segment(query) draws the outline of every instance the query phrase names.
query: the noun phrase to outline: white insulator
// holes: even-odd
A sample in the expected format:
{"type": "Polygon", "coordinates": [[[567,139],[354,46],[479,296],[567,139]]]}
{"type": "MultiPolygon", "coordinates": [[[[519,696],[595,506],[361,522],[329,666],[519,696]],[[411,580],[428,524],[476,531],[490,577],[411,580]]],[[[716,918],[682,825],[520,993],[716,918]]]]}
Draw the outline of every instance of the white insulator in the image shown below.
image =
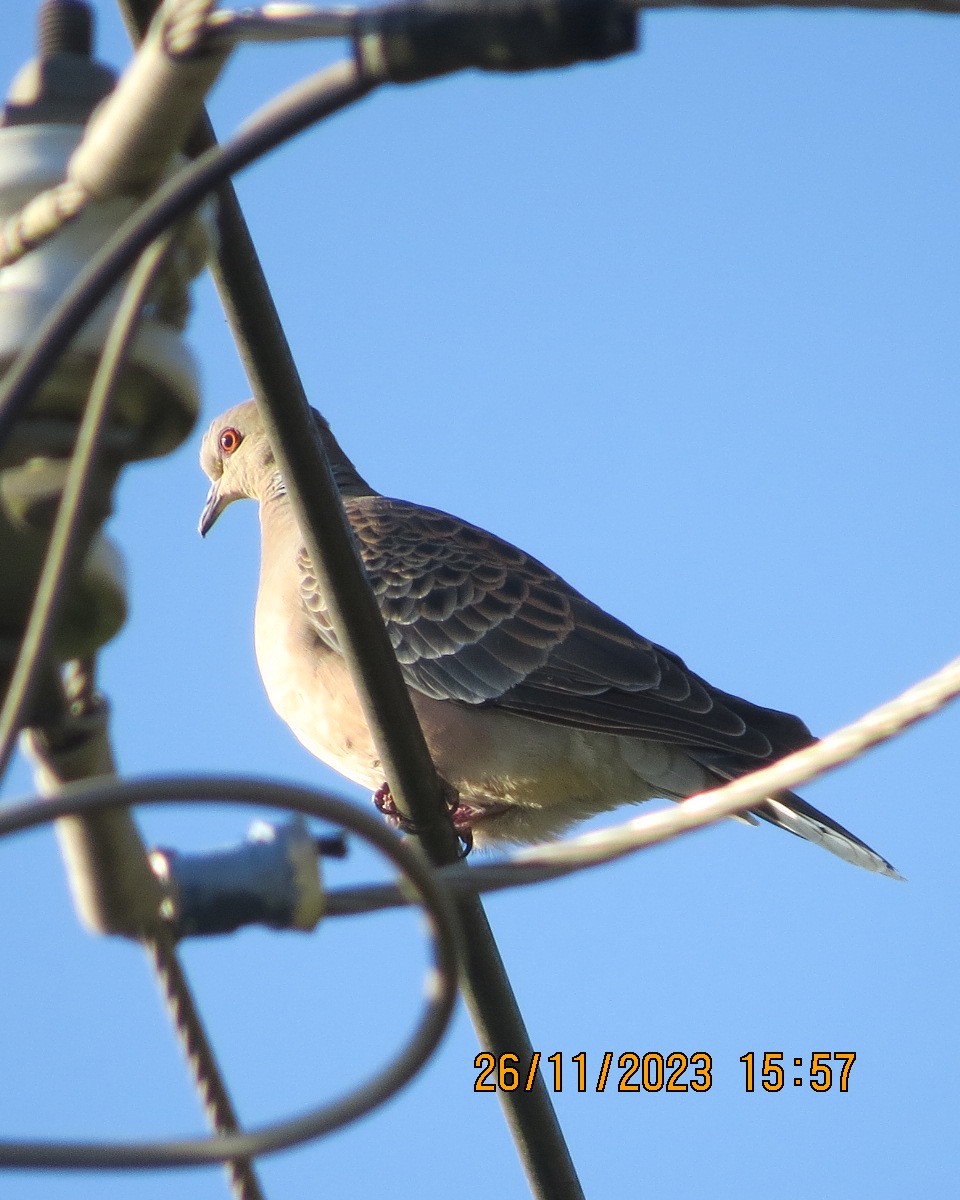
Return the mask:
{"type": "MultiPolygon", "coordinates": [[[[191,430],[199,408],[199,383],[196,363],[177,325],[161,317],[155,306],[145,311],[113,409],[113,422],[135,435],[130,457],[148,457],[166,453],[181,443],[191,430]]],[[[0,270],[0,373],[4,372],[83,268],[133,211],[139,201],[123,197],[89,203],[79,217],[14,263],[0,270]]],[[[32,198],[64,181],[68,162],[83,134],[82,126],[62,124],[24,124],[0,128],[0,223],[17,215],[32,198]]],[[[109,324],[116,310],[119,287],[91,314],[32,405],[28,415],[79,420],[109,324]]],[[[184,251],[173,259],[173,269],[181,274],[184,294],[188,278],[203,267],[213,238],[210,209],[189,221],[184,251]]]]}

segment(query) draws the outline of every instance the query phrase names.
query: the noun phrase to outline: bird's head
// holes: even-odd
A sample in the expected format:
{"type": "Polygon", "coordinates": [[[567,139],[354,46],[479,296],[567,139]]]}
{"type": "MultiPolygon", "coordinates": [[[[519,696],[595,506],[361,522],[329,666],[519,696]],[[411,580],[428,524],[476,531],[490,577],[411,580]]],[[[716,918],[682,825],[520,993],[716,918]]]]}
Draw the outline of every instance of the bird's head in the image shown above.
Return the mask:
{"type": "Polygon", "coordinates": [[[199,523],[199,532],[204,536],[229,504],[240,498],[263,499],[266,490],[277,476],[276,462],[256,405],[253,401],[247,401],[228,410],[213,421],[204,435],[200,452],[201,467],[212,482],[199,523]]]}
{"type": "MultiPolygon", "coordinates": [[[[262,501],[284,494],[285,488],[256,403],[250,400],[233,407],[213,421],[204,435],[200,452],[201,467],[212,482],[199,523],[199,532],[204,536],[229,504],[238,499],[251,498],[262,501]]],[[[315,408],[311,411],[336,483],[343,496],[377,495],[376,491],[362,478],[335,438],[325,418],[315,408]]]]}

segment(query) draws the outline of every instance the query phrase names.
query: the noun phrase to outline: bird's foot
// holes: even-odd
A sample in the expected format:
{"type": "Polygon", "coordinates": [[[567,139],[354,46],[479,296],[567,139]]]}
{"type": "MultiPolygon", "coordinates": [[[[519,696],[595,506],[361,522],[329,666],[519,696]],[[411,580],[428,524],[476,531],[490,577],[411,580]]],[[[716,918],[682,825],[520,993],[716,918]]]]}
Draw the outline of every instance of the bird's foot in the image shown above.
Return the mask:
{"type": "MultiPolygon", "coordinates": [[[[477,814],[475,809],[460,804],[459,795],[445,780],[440,780],[443,797],[447,805],[453,825],[462,846],[460,858],[465,858],[473,848],[473,837],[471,825],[477,814]]],[[[400,812],[390,790],[389,786],[385,781],[373,795],[373,803],[392,827],[408,834],[421,832],[418,824],[400,812]]]]}
{"type": "Polygon", "coordinates": [[[388,783],[384,782],[374,793],[372,798],[374,804],[386,820],[388,824],[404,833],[413,833],[418,832],[417,824],[400,812],[393,797],[388,783]]]}

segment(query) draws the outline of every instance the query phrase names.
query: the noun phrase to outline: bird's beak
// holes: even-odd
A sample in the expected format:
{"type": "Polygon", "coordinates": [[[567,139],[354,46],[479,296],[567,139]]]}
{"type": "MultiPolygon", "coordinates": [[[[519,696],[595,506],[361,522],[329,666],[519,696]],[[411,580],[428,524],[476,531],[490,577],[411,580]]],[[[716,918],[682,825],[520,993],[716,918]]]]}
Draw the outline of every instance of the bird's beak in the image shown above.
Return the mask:
{"type": "Polygon", "coordinates": [[[229,500],[220,496],[218,482],[213,482],[210,488],[198,524],[198,529],[201,536],[204,538],[229,503],[229,500]]]}

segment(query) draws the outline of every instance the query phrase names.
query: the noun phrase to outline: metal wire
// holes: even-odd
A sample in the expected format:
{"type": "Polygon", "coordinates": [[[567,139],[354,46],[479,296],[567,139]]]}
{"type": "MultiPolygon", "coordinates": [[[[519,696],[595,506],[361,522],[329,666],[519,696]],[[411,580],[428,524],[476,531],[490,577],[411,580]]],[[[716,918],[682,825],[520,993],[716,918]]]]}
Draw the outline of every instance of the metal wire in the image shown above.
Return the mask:
{"type": "Polygon", "coordinates": [[[146,1142],[108,1142],[0,1141],[0,1167],[99,1169],[185,1167],[247,1159],[289,1148],[340,1128],[384,1102],[413,1077],[439,1044],[451,1017],[457,992],[458,924],[449,897],[420,856],[377,817],[348,802],[317,791],[268,780],[243,778],[172,777],[122,781],[102,781],[67,786],[57,796],[29,800],[0,810],[0,838],[71,815],[88,815],[108,808],[186,802],[289,809],[343,827],[380,849],[410,883],[423,903],[430,941],[432,962],[427,972],[424,1009],[408,1041],[386,1066],[347,1095],[296,1117],[231,1135],[146,1142]]]}
{"type": "MultiPolygon", "coordinates": [[[[221,1136],[242,1133],[238,1118],[203,1023],[171,935],[160,932],[143,940],[143,945],[162,993],[171,1022],[175,1030],[210,1125],[221,1136]]],[[[235,1200],[264,1200],[264,1194],[250,1157],[231,1157],[224,1165],[235,1200]]]]}
{"type": "MultiPolygon", "coordinates": [[[[454,894],[464,890],[485,892],[542,882],[615,860],[648,847],[750,810],[758,802],[782,790],[791,790],[857,758],[960,697],[960,657],[857,720],[776,763],[707,792],[692,796],[674,806],[598,831],[522,850],[505,860],[487,866],[471,867],[462,864],[443,868],[437,873],[444,886],[454,894]]],[[[329,916],[347,916],[410,904],[402,886],[380,885],[337,889],[328,894],[326,911],[329,916]]]]}
{"type": "MultiPolygon", "coordinates": [[[[298,515],[301,531],[322,584],[338,635],[398,808],[412,816],[428,854],[435,863],[451,862],[460,849],[441,796],[438,780],[363,569],[309,411],[302,384],[233,189],[223,188],[220,197],[220,237],[214,277],[298,515]]],[[[460,897],[456,905],[464,931],[463,993],[481,1046],[495,1054],[512,1053],[531,1061],[533,1048],[493,934],[477,895],[460,897]]],[[[531,1088],[497,1092],[533,1195],[544,1200],[582,1200],[582,1190],[544,1079],[538,1073],[531,1088]]]]}
{"type": "Polygon", "coordinates": [[[112,401],[147,298],[174,240],[169,232],[145,250],[126,287],[107,336],[80,426],[35,596],[0,715],[0,779],[5,772],[18,733],[32,699],[38,676],[46,661],[81,546],[82,519],[92,485],[92,478],[112,401]]]}
{"type": "Polygon", "coordinates": [[[70,179],[42,192],[29,201],[23,208],[0,224],[0,269],[11,265],[42,244],[80,216],[90,202],[90,195],[83,186],[70,179]]]}

